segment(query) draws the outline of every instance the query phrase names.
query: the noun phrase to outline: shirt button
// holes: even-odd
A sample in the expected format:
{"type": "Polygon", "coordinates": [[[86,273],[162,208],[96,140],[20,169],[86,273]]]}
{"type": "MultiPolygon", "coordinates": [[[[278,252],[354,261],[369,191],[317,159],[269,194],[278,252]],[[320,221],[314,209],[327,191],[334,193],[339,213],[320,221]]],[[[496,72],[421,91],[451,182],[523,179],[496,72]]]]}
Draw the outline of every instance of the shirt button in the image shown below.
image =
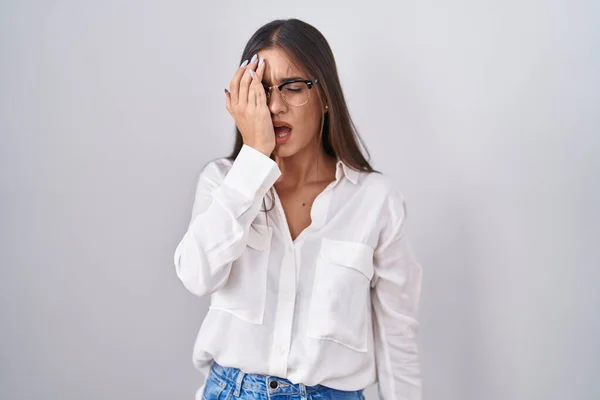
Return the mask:
{"type": "Polygon", "coordinates": [[[281,356],[285,355],[285,348],[281,346],[279,348],[279,353],[281,356]]]}
{"type": "Polygon", "coordinates": [[[263,187],[262,186],[259,190],[260,195],[263,196],[265,195],[267,190],[263,187]]]}
{"type": "Polygon", "coordinates": [[[271,382],[270,380],[269,387],[272,389],[277,389],[278,387],[278,382],[273,380],[271,382]]]}

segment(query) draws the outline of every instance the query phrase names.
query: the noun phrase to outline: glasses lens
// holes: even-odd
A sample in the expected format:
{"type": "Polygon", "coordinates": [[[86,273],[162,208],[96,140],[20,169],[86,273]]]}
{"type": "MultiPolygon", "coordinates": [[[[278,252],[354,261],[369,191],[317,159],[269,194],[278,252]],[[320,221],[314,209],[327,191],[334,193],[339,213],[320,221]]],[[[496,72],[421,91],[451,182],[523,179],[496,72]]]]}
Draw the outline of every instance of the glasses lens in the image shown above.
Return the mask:
{"type": "Polygon", "coordinates": [[[308,85],[304,82],[293,82],[284,85],[281,89],[282,96],[286,102],[290,105],[295,106],[299,106],[305,104],[308,100],[309,94],[309,90],[308,85]]]}

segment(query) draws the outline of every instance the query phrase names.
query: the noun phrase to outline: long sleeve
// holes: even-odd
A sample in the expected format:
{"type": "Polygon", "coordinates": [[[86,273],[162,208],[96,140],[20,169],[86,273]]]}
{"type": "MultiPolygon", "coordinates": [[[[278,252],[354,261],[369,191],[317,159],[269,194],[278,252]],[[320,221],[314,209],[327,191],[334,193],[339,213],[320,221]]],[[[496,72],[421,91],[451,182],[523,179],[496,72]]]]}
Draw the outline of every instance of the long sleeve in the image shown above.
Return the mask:
{"type": "Polygon", "coordinates": [[[174,260],[177,276],[188,290],[198,296],[212,293],[226,283],[233,262],[241,256],[245,248],[251,223],[259,212],[263,197],[281,174],[276,162],[259,151],[244,144],[224,179],[214,162],[207,165],[199,175],[191,218],[187,231],[175,250],[174,260]]]}
{"type": "Polygon", "coordinates": [[[394,223],[387,226],[381,235],[381,244],[375,249],[374,258],[375,272],[371,292],[373,312],[375,358],[380,400],[421,400],[421,382],[420,360],[416,337],[419,327],[417,317],[421,290],[422,272],[421,265],[416,261],[404,231],[406,216],[405,200],[400,197],[396,204],[401,205],[392,209],[389,216],[394,223]]]}

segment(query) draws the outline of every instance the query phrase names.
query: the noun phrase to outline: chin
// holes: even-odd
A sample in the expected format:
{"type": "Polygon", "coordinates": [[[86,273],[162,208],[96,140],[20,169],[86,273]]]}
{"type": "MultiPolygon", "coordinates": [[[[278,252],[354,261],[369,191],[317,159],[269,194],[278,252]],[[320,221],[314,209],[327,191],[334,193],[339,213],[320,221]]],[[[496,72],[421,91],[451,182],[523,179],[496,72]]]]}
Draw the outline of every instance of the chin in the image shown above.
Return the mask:
{"type": "Polygon", "coordinates": [[[280,145],[276,145],[274,151],[273,149],[273,154],[274,154],[279,157],[288,157],[296,153],[296,149],[292,146],[290,144],[286,144],[281,146],[280,145]]]}

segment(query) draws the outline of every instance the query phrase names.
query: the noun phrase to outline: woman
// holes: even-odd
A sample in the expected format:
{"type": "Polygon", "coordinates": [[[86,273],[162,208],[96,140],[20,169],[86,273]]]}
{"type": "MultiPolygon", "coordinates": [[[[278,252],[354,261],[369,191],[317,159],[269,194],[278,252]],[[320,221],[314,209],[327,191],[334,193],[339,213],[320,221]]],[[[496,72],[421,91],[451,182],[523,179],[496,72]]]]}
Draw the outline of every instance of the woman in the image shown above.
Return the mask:
{"type": "Polygon", "coordinates": [[[404,197],[391,180],[372,168],[359,150],[358,136],[348,112],[337,73],[334,57],[325,38],[317,29],[297,19],[272,21],[259,29],[249,41],[243,53],[242,62],[225,91],[226,107],[237,125],[235,149],[230,156],[209,162],[200,174],[189,227],[174,253],[176,273],[188,290],[200,297],[211,293],[211,305],[195,341],[193,363],[207,377],[196,396],[207,400],[264,399],[274,396],[308,398],[363,399],[363,388],[378,381],[382,400],[419,399],[422,390],[416,334],[419,326],[416,318],[421,286],[421,268],[414,258],[404,232],[406,218],[404,197]]]}

